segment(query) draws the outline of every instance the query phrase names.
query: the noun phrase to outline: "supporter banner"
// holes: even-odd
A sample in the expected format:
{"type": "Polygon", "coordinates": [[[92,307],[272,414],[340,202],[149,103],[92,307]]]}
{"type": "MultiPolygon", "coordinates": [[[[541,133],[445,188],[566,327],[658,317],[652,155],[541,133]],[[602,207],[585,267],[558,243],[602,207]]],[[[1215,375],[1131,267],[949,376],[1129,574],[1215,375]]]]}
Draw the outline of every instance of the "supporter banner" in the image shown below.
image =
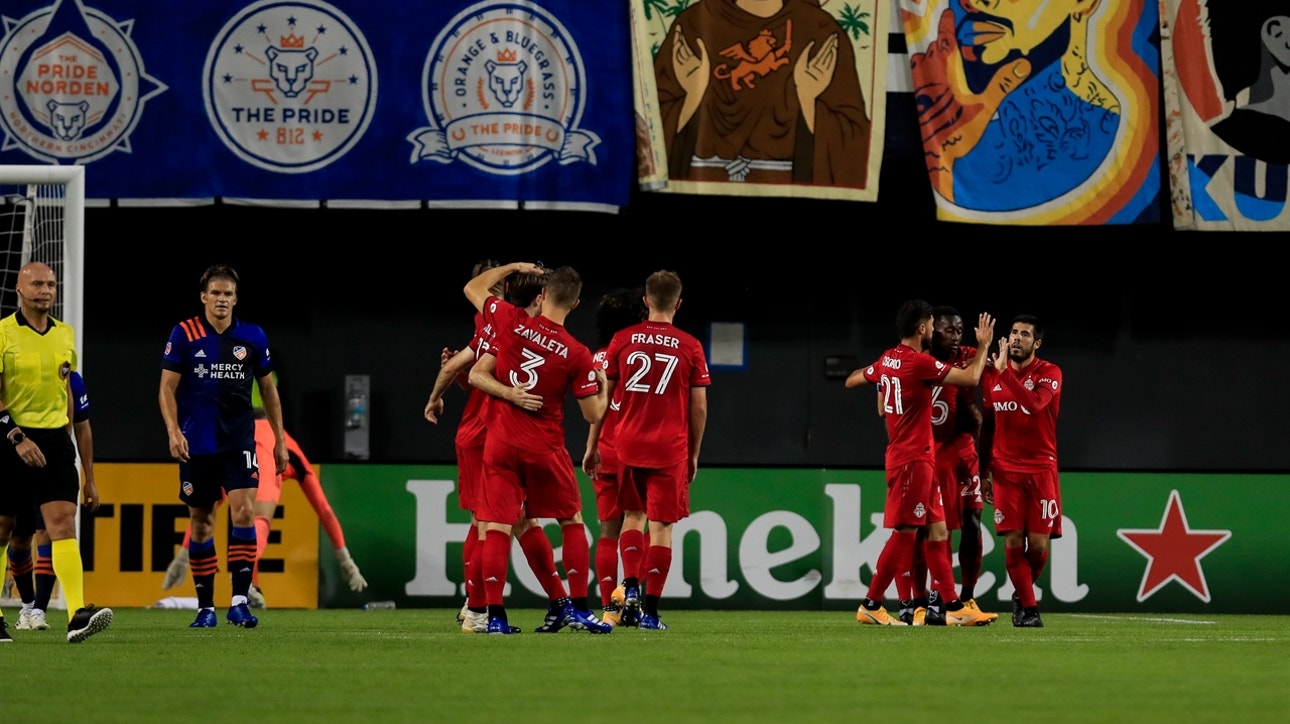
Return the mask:
{"type": "Polygon", "coordinates": [[[1285,39],[1290,33],[1290,10],[1284,0],[1163,0],[1162,35],[1179,91],[1166,96],[1171,135],[1178,135],[1182,163],[1171,165],[1171,184],[1188,191],[1190,204],[1183,206],[1186,226],[1201,230],[1290,231],[1290,205],[1287,198],[1290,170],[1290,90],[1285,83],[1285,70],[1290,61],[1285,39]]]}
{"type": "MultiPolygon", "coordinates": [[[[1141,473],[1067,473],[1062,476],[1064,537],[1053,542],[1050,563],[1037,584],[1044,611],[1086,612],[1275,613],[1290,591],[1290,559],[1266,554],[1281,547],[1280,533],[1267,525],[1262,511],[1286,509],[1290,502],[1290,476],[1141,473]],[[1250,595],[1249,581],[1259,580],[1259,595],[1250,595]]],[[[881,527],[886,485],[882,471],[702,468],[691,490],[692,515],[674,528],[674,562],[663,595],[667,608],[729,609],[848,610],[858,605],[889,532],[881,527]]],[[[463,600],[461,552],[470,517],[457,506],[453,466],[329,465],[322,480],[335,510],[346,523],[347,542],[372,587],[365,595],[348,592],[331,557],[323,555],[322,607],[356,606],[369,599],[391,599],[401,606],[457,608],[463,600]]],[[[984,562],[976,598],[986,610],[1010,611],[1011,586],[1007,581],[1002,544],[987,527],[984,562]]],[[[543,607],[546,598],[516,545],[512,550],[507,604],[516,607],[543,607]]],[[[582,479],[586,514],[595,515],[591,486],[582,479]]],[[[560,561],[559,530],[548,524],[547,530],[560,561]]],[[[587,521],[594,545],[597,521],[587,521]]],[[[983,518],[991,525],[992,509],[987,505],[983,518]]]]}
{"type": "Polygon", "coordinates": [[[876,201],[885,130],[888,0],[860,0],[846,3],[815,0],[759,0],[750,4],[727,0],[632,0],[637,104],[641,159],[638,171],[642,187],[671,192],[749,196],[771,196],[876,201]]]}
{"type": "Polygon", "coordinates": [[[1160,81],[1156,0],[1088,0],[1066,3],[962,3],[957,0],[903,0],[900,14],[911,58],[912,79],[927,167],[940,219],[993,224],[1052,225],[1148,223],[1158,221],[1161,186],[1158,134],[1160,81]]]}
{"type": "Polygon", "coordinates": [[[588,7],[573,0],[459,0],[411,5],[395,0],[334,4],[317,0],[273,0],[176,3],[165,0],[5,0],[0,41],[0,164],[87,164],[87,198],[159,203],[225,201],[275,203],[326,201],[333,205],[529,206],[615,210],[627,203],[634,161],[627,7],[617,3],[588,7]]]}
{"type": "MultiPolygon", "coordinates": [[[[191,575],[170,591],[162,590],[164,574],[184,536],[188,523],[188,507],[178,499],[178,464],[125,464],[99,463],[95,465],[96,481],[103,503],[95,515],[82,511],[80,534],[87,600],[101,606],[149,607],[168,597],[196,597],[191,575]]],[[[268,545],[260,562],[260,583],[269,605],[275,608],[318,608],[319,523],[316,515],[297,483],[284,484],[268,545]]],[[[215,540],[221,568],[216,580],[216,606],[222,609],[228,607],[231,592],[227,561],[229,518],[222,507],[216,518],[215,540]]]]}

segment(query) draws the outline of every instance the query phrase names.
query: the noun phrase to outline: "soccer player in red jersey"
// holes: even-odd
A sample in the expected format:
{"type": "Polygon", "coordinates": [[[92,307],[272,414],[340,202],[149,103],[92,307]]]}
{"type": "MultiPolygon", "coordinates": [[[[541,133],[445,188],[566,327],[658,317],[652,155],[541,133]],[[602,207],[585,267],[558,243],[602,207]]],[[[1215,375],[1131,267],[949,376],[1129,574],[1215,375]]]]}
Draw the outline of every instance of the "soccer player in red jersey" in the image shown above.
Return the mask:
{"type": "MultiPolygon", "coordinates": [[[[979,354],[965,370],[949,365],[924,353],[933,338],[933,307],[922,299],[903,302],[897,313],[897,327],[902,341],[884,352],[872,365],[851,372],[845,383],[848,388],[875,383],[882,389],[888,438],[885,460],[888,493],[883,524],[893,530],[877,562],[867,595],[857,611],[857,621],[864,624],[905,625],[900,619],[891,617],[881,604],[887,588],[897,576],[911,569],[915,542],[920,528],[927,527],[927,545],[933,552],[926,556],[933,586],[945,600],[944,625],[986,625],[992,619],[965,606],[954,589],[948,549],[948,535],[940,493],[934,484],[935,448],[932,426],[933,387],[942,384],[975,387],[986,365],[986,358],[979,354]]],[[[988,345],[992,340],[994,320],[984,312],[979,318],[976,333],[979,345],[988,345]]]]}
{"type": "Polygon", "coordinates": [[[998,352],[985,375],[982,387],[984,419],[980,441],[981,469],[988,471],[983,483],[984,499],[995,507],[995,534],[1004,538],[1006,570],[1014,588],[1013,626],[1020,627],[1043,627],[1033,586],[1048,561],[1049,540],[1061,537],[1062,516],[1057,457],[1056,428],[1061,398],[1062,372],[1056,364],[1035,356],[1044,339],[1044,328],[1036,316],[1025,314],[1015,317],[1007,339],[999,339],[998,352]]]}
{"type": "MultiPolygon", "coordinates": [[[[620,605],[613,601],[613,592],[618,587],[619,557],[619,539],[622,529],[623,515],[618,506],[618,461],[613,442],[614,429],[621,400],[621,389],[616,399],[612,399],[599,427],[595,425],[590,428],[586,453],[583,460],[583,470],[593,482],[600,532],[596,546],[595,560],[602,606],[602,621],[617,626],[622,622],[620,605]]],[[[647,310],[642,303],[642,291],[638,289],[618,289],[606,293],[598,305],[596,323],[597,341],[601,346],[593,356],[593,361],[604,370],[607,366],[608,344],[617,332],[645,320],[647,310]]]]}
{"type": "MultiPolygon", "coordinates": [[[[936,452],[935,485],[939,488],[944,508],[946,526],[950,536],[959,531],[960,598],[968,608],[979,609],[973,595],[982,562],[981,516],[983,505],[976,444],[982,416],[974,387],[939,385],[932,389],[932,421],[936,452]]],[[[961,315],[953,306],[938,306],[933,309],[933,337],[928,353],[945,364],[965,369],[978,351],[976,347],[961,345],[964,329],[961,315]]],[[[929,598],[925,552],[926,532],[920,531],[911,571],[913,600],[901,604],[901,619],[914,625],[924,624],[926,611],[930,607],[941,613],[939,597],[934,594],[929,598]]],[[[949,555],[948,544],[943,554],[949,555]]],[[[997,618],[997,614],[987,613],[990,617],[997,618]]]]}
{"type": "MultiPolygon", "coordinates": [[[[638,624],[641,629],[664,630],[668,627],[659,620],[658,605],[672,562],[672,525],[688,515],[688,488],[696,473],[708,410],[706,390],[711,381],[703,347],[697,339],[672,324],[681,302],[682,282],[675,272],[663,270],[651,274],[644,285],[648,319],[614,334],[607,351],[605,375],[608,379],[611,399],[621,399],[613,437],[618,459],[618,506],[624,516],[619,544],[624,575],[622,625],[638,624]],[[648,523],[650,540],[645,554],[644,532],[648,523]],[[640,583],[644,583],[643,611],[640,583]]],[[[591,445],[587,454],[593,462],[601,454],[591,445]]],[[[599,441],[597,429],[588,441],[599,441]]]]}
{"type": "MultiPolygon", "coordinates": [[[[571,458],[564,444],[563,416],[566,394],[572,393],[589,424],[600,419],[608,405],[603,373],[594,366],[590,351],[567,331],[563,321],[578,304],[582,283],[577,272],[568,266],[545,271],[540,314],[533,318],[488,290],[511,273],[536,273],[542,268],[522,261],[486,271],[466,284],[464,294],[494,329],[493,344],[470,370],[470,384],[509,404],[490,403],[483,459],[483,483],[477,498],[476,517],[486,527],[481,570],[488,606],[488,633],[517,633],[509,624],[503,601],[511,539],[516,520],[555,517],[561,526],[564,564],[569,583],[569,592],[556,574],[541,582],[551,601],[545,623],[536,630],[547,634],[567,627],[603,634],[613,630],[592,614],[586,603],[590,550],[581,514],[582,500],[571,458]]],[[[553,558],[549,542],[545,541],[544,552],[553,558]]]]}
{"type": "MultiPolygon", "coordinates": [[[[482,542],[486,534],[474,513],[479,488],[482,484],[484,444],[491,396],[469,384],[468,371],[493,343],[495,331],[484,319],[482,312],[476,311],[474,321],[474,333],[469,344],[457,353],[444,349],[443,363],[424,411],[427,420],[436,425],[444,407],[443,395],[455,380],[469,394],[455,436],[458,473],[459,507],[471,512],[471,525],[463,546],[463,569],[468,599],[457,616],[465,633],[486,633],[488,622],[486,595],[478,575],[482,567],[482,542]]],[[[540,293],[545,285],[540,269],[537,273],[511,274],[488,290],[490,294],[501,296],[532,318],[540,312],[540,293]]],[[[539,581],[546,581],[554,574],[555,566],[545,534],[535,521],[525,518],[512,530],[539,581]]],[[[489,258],[476,264],[471,279],[501,264],[489,258]]]]}

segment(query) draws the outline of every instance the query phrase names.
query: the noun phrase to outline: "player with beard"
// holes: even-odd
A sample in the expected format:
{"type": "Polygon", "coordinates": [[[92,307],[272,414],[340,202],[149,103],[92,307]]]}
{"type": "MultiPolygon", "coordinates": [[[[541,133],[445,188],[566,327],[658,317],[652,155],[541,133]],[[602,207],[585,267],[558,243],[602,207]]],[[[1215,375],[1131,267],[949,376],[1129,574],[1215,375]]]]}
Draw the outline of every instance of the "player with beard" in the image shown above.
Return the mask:
{"type": "Polygon", "coordinates": [[[1015,317],[1008,337],[999,340],[998,351],[982,380],[984,418],[980,443],[981,469],[988,471],[982,485],[984,499],[995,507],[995,534],[1004,538],[1006,568],[1014,589],[1013,625],[1017,627],[1043,627],[1033,586],[1047,564],[1050,540],[1061,537],[1062,520],[1056,437],[1056,425],[1061,401],[1062,373],[1058,366],[1035,355],[1044,341],[1044,328],[1037,316],[1025,314],[1015,317]]]}

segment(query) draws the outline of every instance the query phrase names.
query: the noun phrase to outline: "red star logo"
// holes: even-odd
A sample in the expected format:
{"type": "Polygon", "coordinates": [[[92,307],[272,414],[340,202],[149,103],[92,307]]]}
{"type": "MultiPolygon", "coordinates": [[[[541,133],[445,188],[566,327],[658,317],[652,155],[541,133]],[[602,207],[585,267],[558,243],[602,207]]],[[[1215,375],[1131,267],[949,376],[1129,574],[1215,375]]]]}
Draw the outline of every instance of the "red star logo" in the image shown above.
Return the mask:
{"type": "Polygon", "coordinates": [[[1190,530],[1178,491],[1172,490],[1159,529],[1119,529],[1117,535],[1147,558],[1148,562],[1137,597],[1138,602],[1144,601],[1172,580],[1176,580],[1204,602],[1209,602],[1211,598],[1200,560],[1232,536],[1230,530],[1190,530]]]}

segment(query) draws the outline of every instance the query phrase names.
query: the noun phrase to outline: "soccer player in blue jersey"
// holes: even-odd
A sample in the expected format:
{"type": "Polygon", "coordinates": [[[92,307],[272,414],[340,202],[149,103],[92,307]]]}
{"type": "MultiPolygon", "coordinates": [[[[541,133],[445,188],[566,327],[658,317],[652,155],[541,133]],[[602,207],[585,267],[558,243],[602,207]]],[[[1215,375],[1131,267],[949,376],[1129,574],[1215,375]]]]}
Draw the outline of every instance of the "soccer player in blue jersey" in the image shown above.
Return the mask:
{"type": "Polygon", "coordinates": [[[218,562],[213,537],[215,508],[225,492],[232,521],[227,558],[232,580],[232,599],[226,618],[230,624],[251,629],[259,623],[248,607],[248,594],[253,575],[257,544],[254,509],[259,477],[251,391],[256,383],[275,439],[273,464],[280,475],[289,464],[280,400],[275,383],[267,336],[261,327],[233,317],[240,277],[230,265],[214,265],[206,270],[199,281],[204,314],[182,321],[173,328],[163,354],[159,399],[160,410],[168,433],[170,455],[179,462],[180,499],[188,505],[191,517],[190,566],[198,600],[198,615],[191,628],[216,627],[214,580],[218,562]]]}
{"type": "MultiPolygon", "coordinates": [[[[56,577],[52,562],[52,543],[38,507],[32,510],[31,515],[19,514],[9,546],[9,561],[16,588],[22,601],[17,630],[49,630],[46,616],[56,577]],[[34,562],[30,556],[33,538],[37,549],[37,557],[34,562]]],[[[73,370],[69,377],[73,404],[73,429],[83,475],[83,504],[89,512],[97,511],[101,504],[95,481],[93,447],[89,399],[83,377],[73,370]]]]}

